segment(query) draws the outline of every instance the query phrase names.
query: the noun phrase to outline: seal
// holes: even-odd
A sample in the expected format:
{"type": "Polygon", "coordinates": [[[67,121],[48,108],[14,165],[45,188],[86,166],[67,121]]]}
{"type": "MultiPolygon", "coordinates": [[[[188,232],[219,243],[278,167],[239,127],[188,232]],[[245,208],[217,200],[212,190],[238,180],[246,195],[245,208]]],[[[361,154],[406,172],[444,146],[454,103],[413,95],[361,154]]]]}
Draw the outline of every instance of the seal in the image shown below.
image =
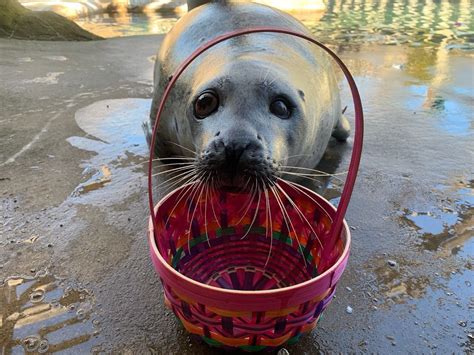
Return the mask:
{"type": "MultiPolygon", "coordinates": [[[[228,188],[245,188],[252,179],[264,186],[271,184],[280,176],[288,180],[298,180],[300,175],[291,169],[310,169],[315,167],[321,159],[332,136],[341,141],[347,140],[350,132],[350,125],[341,112],[339,88],[330,58],[322,50],[302,39],[274,33],[260,33],[237,37],[219,44],[197,58],[183,74],[172,91],[160,121],[155,152],[157,156],[165,161],[174,157],[190,163],[195,174],[185,174],[186,166],[173,169],[194,178],[199,177],[212,184],[228,188]]],[[[149,121],[143,124],[149,143],[161,96],[171,76],[178,66],[201,45],[220,35],[236,30],[265,25],[310,33],[303,24],[288,14],[267,6],[246,2],[193,0],[188,2],[189,12],[181,18],[164,39],[157,57],[154,73],[154,94],[149,121]]]]}

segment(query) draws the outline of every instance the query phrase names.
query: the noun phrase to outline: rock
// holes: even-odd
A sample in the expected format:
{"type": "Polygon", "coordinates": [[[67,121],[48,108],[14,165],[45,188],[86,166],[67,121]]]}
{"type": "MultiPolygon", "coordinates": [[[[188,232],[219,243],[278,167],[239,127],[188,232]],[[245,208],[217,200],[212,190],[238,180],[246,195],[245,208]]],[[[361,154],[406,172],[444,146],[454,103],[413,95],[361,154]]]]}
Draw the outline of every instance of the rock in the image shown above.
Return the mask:
{"type": "Polygon", "coordinates": [[[9,38],[35,40],[72,41],[77,41],[96,40],[101,38],[83,29],[72,21],[65,18],[53,12],[45,11],[32,11],[24,7],[16,0],[2,0],[0,3],[0,38],[9,38]]]}
{"type": "Polygon", "coordinates": [[[388,260],[387,263],[389,266],[393,268],[397,266],[397,262],[393,260],[388,260]]]}
{"type": "Polygon", "coordinates": [[[347,306],[346,311],[346,313],[351,314],[353,313],[353,308],[351,306],[347,306]]]}

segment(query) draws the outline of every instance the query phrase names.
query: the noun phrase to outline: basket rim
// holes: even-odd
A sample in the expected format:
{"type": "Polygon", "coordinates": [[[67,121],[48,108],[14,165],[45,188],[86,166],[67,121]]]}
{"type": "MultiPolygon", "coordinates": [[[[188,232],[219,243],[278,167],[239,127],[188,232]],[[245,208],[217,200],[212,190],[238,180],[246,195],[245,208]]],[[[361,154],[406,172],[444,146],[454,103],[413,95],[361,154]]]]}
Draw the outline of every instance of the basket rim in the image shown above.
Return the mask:
{"type": "MultiPolygon", "coordinates": [[[[190,283],[195,286],[201,288],[214,292],[231,295],[251,296],[260,295],[277,295],[304,288],[325,278],[330,274],[333,273],[348,256],[350,250],[351,240],[351,236],[350,229],[345,218],[343,221],[343,231],[345,231],[346,236],[346,240],[343,252],[332,266],[324,272],[316,277],[301,283],[291,286],[270,290],[259,290],[255,291],[226,289],[208,285],[194,280],[184,275],[177,271],[168,264],[159,251],[154,236],[154,231],[152,217],[150,214],[149,221],[149,244],[151,245],[153,253],[157,256],[157,260],[170,272],[178,279],[186,283],[190,283]]],[[[190,183],[173,190],[160,200],[155,207],[155,212],[174,194],[192,183],[190,183]]],[[[323,200],[335,213],[337,210],[335,206],[322,196],[301,185],[297,184],[299,188],[301,188],[311,195],[314,195],[323,200]]]]}

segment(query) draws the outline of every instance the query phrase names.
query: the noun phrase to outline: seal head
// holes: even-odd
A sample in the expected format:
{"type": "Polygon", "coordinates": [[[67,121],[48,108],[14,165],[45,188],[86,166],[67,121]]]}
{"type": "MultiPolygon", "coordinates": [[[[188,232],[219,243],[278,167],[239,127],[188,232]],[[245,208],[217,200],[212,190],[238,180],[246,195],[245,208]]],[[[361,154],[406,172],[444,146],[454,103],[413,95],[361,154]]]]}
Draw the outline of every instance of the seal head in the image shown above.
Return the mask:
{"type": "MultiPolygon", "coordinates": [[[[349,133],[347,124],[342,116],[337,83],[329,57],[315,46],[300,39],[281,34],[260,33],[247,35],[223,42],[203,54],[192,64],[178,81],[172,93],[160,123],[156,152],[159,157],[183,156],[194,157],[197,174],[204,180],[220,187],[245,189],[249,186],[272,184],[279,175],[294,181],[296,177],[288,174],[290,167],[314,168],[324,154],[332,134],[341,139],[346,139],[349,133]]],[[[169,77],[177,66],[201,44],[219,35],[233,30],[266,24],[293,29],[308,33],[305,27],[290,16],[266,6],[246,3],[209,4],[198,7],[182,18],[164,40],[155,69],[155,94],[149,124],[153,126],[159,100],[169,77]]]]}

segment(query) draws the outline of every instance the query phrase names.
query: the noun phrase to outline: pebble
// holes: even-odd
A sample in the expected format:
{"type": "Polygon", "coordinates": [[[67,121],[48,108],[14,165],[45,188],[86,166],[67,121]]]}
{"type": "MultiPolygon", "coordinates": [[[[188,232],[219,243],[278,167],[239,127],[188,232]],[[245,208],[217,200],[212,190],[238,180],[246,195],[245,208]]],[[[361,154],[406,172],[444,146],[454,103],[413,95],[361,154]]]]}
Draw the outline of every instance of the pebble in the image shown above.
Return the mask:
{"type": "Polygon", "coordinates": [[[350,287],[346,287],[346,289],[348,292],[352,292],[353,291],[350,287]]]}
{"type": "Polygon", "coordinates": [[[395,337],[393,336],[386,336],[387,339],[390,340],[394,341],[395,339],[395,337]]]}
{"type": "Polygon", "coordinates": [[[82,309],[78,309],[76,313],[77,319],[81,320],[85,319],[86,315],[85,311],[82,309]]]}
{"type": "Polygon", "coordinates": [[[469,339],[474,340],[474,334],[472,333],[468,333],[467,336],[469,339]]]}
{"type": "Polygon", "coordinates": [[[40,289],[37,290],[33,291],[30,295],[30,301],[33,303],[38,303],[44,300],[45,294],[44,290],[40,289]]]}
{"type": "Polygon", "coordinates": [[[49,349],[49,342],[45,339],[44,339],[40,341],[37,351],[39,353],[46,353],[49,349]]]}
{"type": "Polygon", "coordinates": [[[288,350],[284,348],[280,349],[277,354],[278,355],[288,355],[290,354],[288,350]]]}
{"type": "Polygon", "coordinates": [[[467,321],[462,320],[458,322],[458,326],[459,325],[464,328],[467,327],[467,321]]]}
{"type": "Polygon", "coordinates": [[[40,338],[39,337],[34,335],[35,336],[29,336],[22,341],[24,347],[27,353],[28,352],[33,352],[37,350],[39,346],[40,340],[40,338]]]}
{"type": "Polygon", "coordinates": [[[472,285],[470,281],[465,281],[465,285],[468,287],[471,287],[472,285]]]}
{"type": "Polygon", "coordinates": [[[351,314],[353,313],[353,308],[351,306],[347,306],[346,311],[346,313],[351,314]]]}
{"type": "Polygon", "coordinates": [[[388,260],[387,263],[390,267],[395,267],[397,266],[397,262],[393,260],[388,260]]]}

